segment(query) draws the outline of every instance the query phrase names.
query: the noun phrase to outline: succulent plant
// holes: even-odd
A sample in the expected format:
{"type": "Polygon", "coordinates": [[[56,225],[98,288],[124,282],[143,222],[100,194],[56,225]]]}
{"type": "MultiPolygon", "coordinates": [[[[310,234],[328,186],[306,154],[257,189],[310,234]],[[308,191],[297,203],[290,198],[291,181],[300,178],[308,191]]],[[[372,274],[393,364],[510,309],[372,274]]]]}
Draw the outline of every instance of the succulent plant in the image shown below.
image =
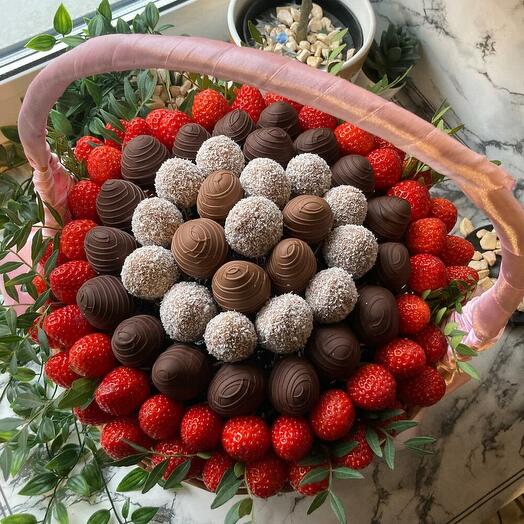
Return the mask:
{"type": "Polygon", "coordinates": [[[382,32],[379,45],[375,40],[373,43],[368,56],[364,65],[364,71],[368,77],[374,81],[380,81],[385,75],[390,83],[405,74],[409,68],[413,66],[420,58],[419,51],[419,40],[404,26],[397,26],[391,23],[386,30],[382,32]]]}

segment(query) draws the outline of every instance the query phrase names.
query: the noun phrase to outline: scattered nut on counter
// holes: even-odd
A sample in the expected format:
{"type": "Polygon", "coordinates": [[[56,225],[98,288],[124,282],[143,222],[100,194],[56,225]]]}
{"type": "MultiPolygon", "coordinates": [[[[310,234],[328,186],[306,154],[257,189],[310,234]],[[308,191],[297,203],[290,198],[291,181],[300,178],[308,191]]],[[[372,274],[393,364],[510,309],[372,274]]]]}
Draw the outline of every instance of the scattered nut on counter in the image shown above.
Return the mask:
{"type": "Polygon", "coordinates": [[[468,235],[474,231],[474,227],[470,219],[466,218],[463,218],[460,223],[459,226],[459,230],[461,234],[463,237],[467,237],[468,235]]]}

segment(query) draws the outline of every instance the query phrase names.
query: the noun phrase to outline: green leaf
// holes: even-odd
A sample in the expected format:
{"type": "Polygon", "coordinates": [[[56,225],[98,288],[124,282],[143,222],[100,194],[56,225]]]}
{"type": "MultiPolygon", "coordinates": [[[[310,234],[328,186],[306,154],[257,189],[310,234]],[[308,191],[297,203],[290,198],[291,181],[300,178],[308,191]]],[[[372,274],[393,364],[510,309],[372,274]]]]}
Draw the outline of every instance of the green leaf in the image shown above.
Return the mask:
{"type": "Polygon", "coordinates": [[[341,40],[344,38],[348,31],[348,28],[345,28],[336,33],[331,39],[332,42],[336,42],[341,40]]]}
{"type": "Polygon", "coordinates": [[[449,336],[457,327],[458,326],[456,322],[448,322],[444,328],[444,335],[449,336]]]}
{"type": "Polygon", "coordinates": [[[46,279],[54,268],[55,268],[59,253],[59,251],[55,250],[51,255],[46,262],[44,266],[44,273],[46,277],[46,279]]]}
{"type": "Polygon", "coordinates": [[[0,432],[5,432],[10,431],[16,429],[22,424],[24,423],[24,420],[20,418],[10,417],[8,417],[0,420],[0,432]]]}
{"type": "Polygon", "coordinates": [[[461,361],[457,361],[457,366],[460,370],[464,372],[474,379],[476,380],[480,380],[480,376],[476,369],[470,364],[467,362],[461,361]]]}
{"type": "Polygon", "coordinates": [[[46,34],[40,34],[30,39],[25,45],[26,48],[32,49],[38,51],[47,51],[53,48],[56,42],[56,38],[52,35],[46,34]]]}
{"type": "Polygon", "coordinates": [[[457,346],[461,343],[463,338],[464,338],[464,335],[460,334],[461,335],[456,335],[452,337],[451,338],[449,342],[450,345],[452,349],[456,349],[457,346]]]}
{"type": "Polygon", "coordinates": [[[191,466],[191,460],[186,460],[177,466],[170,475],[164,485],[164,489],[169,489],[173,488],[182,482],[186,477],[189,470],[191,466]]]}
{"type": "Polygon", "coordinates": [[[393,438],[388,435],[385,442],[384,447],[384,459],[389,468],[392,470],[394,469],[395,448],[393,438]]]}
{"type": "Polygon", "coordinates": [[[127,76],[124,80],[124,95],[127,102],[130,106],[136,109],[137,104],[137,100],[134,88],[132,87],[130,82],[127,76]]]}
{"type": "Polygon", "coordinates": [[[80,474],[76,474],[78,475],[73,475],[69,477],[66,483],[66,487],[78,495],[88,497],[91,493],[90,488],[85,478],[80,474]]]}
{"type": "Polygon", "coordinates": [[[242,480],[236,478],[231,468],[225,475],[224,475],[217,489],[217,493],[211,505],[211,509],[215,509],[219,507],[229,500],[237,493],[239,488],[242,483],[242,480]],[[231,470],[231,475],[226,480],[226,475],[230,472],[231,470]]]}
{"type": "Polygon", "coordinates": [[[368,426],[366,429],[365,437],[368,444],[371,448],[375,455],[382,458],[382,452],[378,435],[376,431],[373,428],[368,426]]]}
{"type": "Polygon", "coordinates": [[[156,85],[157,81],[155,77],[147,70],[145,70],[140,72],[137,78],[137,82],[139,94],[140,98],[143,103],[148,102],[151,98],[154,92],[156,85]]]}
{"type": "Polygon", "coordinates": [[[109,123],[112,127],[121,131],[125,131],[124,127],[119,118],[108,112],[102,109],[101,108],[100,112],[106,123],[109,123]]]}
{"type": "Polygon", "coordinates": [[[134,524],[146,524],[150,522],[154,518],[157,513],[159,509],[158,507],[143,507],[134,511],[131,515],[131,522],[134,524]]]}
{"type": "Polygon", "coordinates": [[[235,503],[228,511],[224,520],[224,524],[237,524],[237,522],[245,516],[250,514],[252,510],[253,504],[253,500],[250,498],[244,498],[235,503]]]}
{"type": "Polygon", "coordinates": [[[96,14],[87,24],[88,31],[90,36],[101,36],[105,31],[107,20],[100,14],[96,14]]]}
{"type": "Polygon", "coordinates": [[[67,10],[63,4],[60,4],[55,14],[53,22],[53,26],[56,32],[65,36],[71,32],[73,27],[73,23],[71,18],[67,10]]]}
{"type": "Polygon", "coordinates": [[[62,476],[69,472],[73,468],[77,462],[79,457],[78,449],[71,448],[65,450],[58,454],[54,457],[46,464],[46,468],[62,476]]]}
{"type": "Polygon", "coordinates": [[[20,143],[20,139],[17,126],[15,125],[7,125],[5,126],[0,126],[0,130],[5,137],[6,138],[10,141],[17,143],[20,143]]]}
{"type": "Polygon", "coordinates": [[[398,433],[400,433],[416,426],[417,426],[417,422],[408,420],[397,420],[399,421],[394,421],[387,425],[385,429],[388,431],[394,431],[398,433]]]}
{"type": "Polygon", "coordinates": [[[264,45],[264,38],[254,23],[250,20],[249,19],[247,23],[248,25],[248,30],[252,39],[257,43],[261,45],[264,45]]]}
{"type": "Polygon", "coordinates": [[[157,7],[154,2],[150,2],[145,6],[144,14],[146,22],[151,30],[153,31],[158,23],[160,15],[157,7]]]}
{"type": "Polygon", "coordinates": [[[431,290],[429,289],[427,290],[426,290],[422,293],[421,298],[425,299],[424,300],[431,294],[431,290]]]}
{"type": "Polygon", "coordinates": [[[43,253],[44,249],[45,249],[45,245],[43,241],[42,230],[38,229],[35,233],[32,240],[31,249],[31,259],[33,263],[38,262],[43,253]]]}
{"type": "Polygon", "coordinates": [[[62,42],[68,46],[71,47],[75,47],[83,43],[85,40],[82,36],[74,35],[70,35],[62,38],[62,42]]]}
{"type": "Polygon", "coordinates": [[[0,274],[4,274],[9,273],[17,269],[23,265],[23,263],[22,262],[18,262],[12,261],[14,262],[7,262],[1,265],[0,268],[0,274]]]}
{"type": "Polygon", "coordinates": [[[116,491],[120,492],[124,492],[136,490],[143,486],[148,476],[147,472],[140,468],[136,468],[131,471],[121,480],[116,489],[116,491]]]}
{"type": "Polygon", "coordinates": [[[113,20],[112,19],[112,11],[108,0],[102,0],[97,9],[98,13],[99,13],[109,21],[113,20]]]}
{"type": "Polygon", "coordinates": [[[346,46],[346,44],[342,44],[333,49],[328,56],[327,61],[330,62],[336,58],[342,51],[346,46]]]}
{"type": "Polygon", "coordinates": [[[438,326],[441,322],[443,318],[446,313],[448,308],[445,306],[441,308],[437,311],[437,312],[434,323],[438,326]]]}
{"type": "Polygon", "coordinates": [[[63,503],[59,502],[55,502],[54,509],[54,514],[56,519],[59,524],[69,524],[69,520],[67,510],[63,503]]]}
{"type": "Polygon", "coordinates": [[[130,500],[127,496],[126,499],[122,507],[121,513],[123,518],[126,519],[127,519],[129,512],[130,504],[130,500]]]}
{"type": "Polygon", "coordinates": [[[162,477],[162,476],[168,465],[170,459],[166,459],[161,462],[154,467],[149,473],[144,484],[142,489],[142,493],[146,493],[152,489],[162,477]]]}
{"type": "Polygon", "coordinates": [[[234,465],[234,466],[233,470],[236,477],[239,478],[243,477],[245,472],[245,466],[244,464],[240,462],[236,462],[234,465]]]}
{"type": "Polygon", "coordinates": [[[69,136],[73,134],[73,129],[71,123],[66,116],[62,113],[54,109],[52,109],[49,113],[53,127],[59,132],[64,135],[69,136]]]}
{"type": "Polygon", "coordinates": [[[329,71],[329,73],[335,76],[339,74],[341,70],[344,66],[344,62],[342,61],[336,63],[332,66],[330,66],[329,71]]]}
{"type": "Polygon", "coordinates": [[[330,449],[334,456],[339,457],[345,456],[358,446],[358,442],[354,441],[339,441],[330,449]]]}
{"type": "Polygon", "coordinates": [[[300,461],[299,460],[299,464],[302,466],[318,465],[325,464],[325,463],[327,459],[326,455],[322,453],[313,453],[300,461]]]}
{"type": "Polygon", "coordinates": [[[326,490],[321,492],[316,495],[312,502],[307,511],[307,515],[309,515],[315,511],[324,504],[329,494],[330,493],[326,490]]]}
{"type": "Polygon", "coordinates": [[[98,383],[96,380],[85,378],[81,378],[74,381],[71,387],[58,397],[57,407],[60,409],[64,409],[83,406],[91,402],[93,395],[98,383]]]}
{"type": "Polygon", "coordinates": [[[83,82],[89,94],[95,103],[96,106],[100,106],[102,103],[102,92],[99,84],[88,78],[84,78],[83,82]]]}
{"type": "Polygon", "coordinates": [[[346,516],[343,504],[340,499],[334,492],[330,491],[329,493],[330,499],[330,505],[337,519],[340,524],[346,524],[347,520],[346,521],[346,516]]]}
{"type": "Polygon", "coordinates": [[[301,486],[321,481],[327,477],[329,473],[329,469],[324,466],[314,468],[304,475],[299,484],[301,486]]]}
{"type": "Polygon", "coordinates": [[[87,524],[106,524],[109,522],[111,515],[110,511],[106,509],[102,509],[97,511],[91,515],[87,522],[87,524]]]}
{"type": "Polygon", "coordinates": [[[336,478],[341,479],[360,479],[364,478],[362,474],[356,470],[348,467],[343,466],[339,467],[333,469],[333,473],[336,478]]]}
{"type": "Polygon", "coordinates": [[[44,473],[35,476],[21,489],[19,493],[20,495],[29,496],[44,494],[53,489],[56,484],[58,480],[58,477],[52,473],[44,473]]]}
{"type": "Polygon", "coordinates": [[[464,356],[469,356],[473,357],[478,356],[478,352],[465,344],[461,343],[462,344],[458,344],[455,350],[459,355],[464,356]]]}
{"type": "Polygon", "coordinates": [[[20,514],[11,515],[4,518],[0,521],[1,524],[37,524],[37,518],[30,514],[22,513],[20,514]]]}
{"type": "Polygon", "coordinates": [[[15,334],[16,332],[17,320],[16,312],[11,308],[10,308],[6,310],[5,315],[5,319],[8,327],[11,334],[15,334]]]}
{"type": "Polygon", "coordinates": [[[29,382],[34,379],[34,378],[36,374],[32,369],[24,367],[19,367],[16,372],[12,377],[21,382],[29,382]]]}
{"type": "Polygon", "coordinates": [[[111,462],[111,466],[119,467],[123,467],[135,465],[142,461],[142,460],[149,455],[146,453],[141,453],[139,454],[131,455],[122,459],[111,462]]]}
{"type": "Polygon", "coordinates": [[[116,29],[117,33],[119,33],[126,34],[131,32],[129,26],[130,25],[121,18],[118,18],[116,22],[116,29]]]}
{"type": "Polygon", "coordinates": [[[13,456],[11,448],[7,446],[4,446],[0,455],[0,468],[3,474],[6,481],[9,477],[13,456]]]}
{"type": "Polygon", "coordinates": [[[87,463],[82,469],[82,475],[85,479],[89,486],[92,493],[99,491],[103,486],[103,479],[99,467],[93,463],[87,463]]]}

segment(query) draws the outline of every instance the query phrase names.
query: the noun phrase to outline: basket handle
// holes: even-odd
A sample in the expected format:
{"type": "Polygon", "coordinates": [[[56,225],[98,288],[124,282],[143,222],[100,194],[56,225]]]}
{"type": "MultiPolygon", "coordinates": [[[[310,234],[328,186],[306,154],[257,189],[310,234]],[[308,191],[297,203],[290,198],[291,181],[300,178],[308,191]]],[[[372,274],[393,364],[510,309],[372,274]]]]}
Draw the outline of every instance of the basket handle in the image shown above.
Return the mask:
{"type": "Polygon", "coordinates": [[[44,173],[51,159],[45,140],[47,117],[55,102],[71,82],[86,76],[108,72],[150,68],[157,68],[200,73],[253,85],[262,90],[273,91],[351,122],[369,132],[382,137],[454,181],[476,206],[484,211],[493,222],[502,244],[503,260],[500,276],[495,286],[468,305],[460,320],[472,330],[468,342],[478,347],[490,343],[505,325],[524,293],[524,211],[512,193],[515,181],[502,169],[420,118],[404,109],[346,81],[287,58],[253,49],[238,47],[228,43],[201,38],[152,35],[109,35],[92,39],[55,59],[37,76],[28,89],[19,117],[19,132],[26,154],[33,168],[44,173]]]}

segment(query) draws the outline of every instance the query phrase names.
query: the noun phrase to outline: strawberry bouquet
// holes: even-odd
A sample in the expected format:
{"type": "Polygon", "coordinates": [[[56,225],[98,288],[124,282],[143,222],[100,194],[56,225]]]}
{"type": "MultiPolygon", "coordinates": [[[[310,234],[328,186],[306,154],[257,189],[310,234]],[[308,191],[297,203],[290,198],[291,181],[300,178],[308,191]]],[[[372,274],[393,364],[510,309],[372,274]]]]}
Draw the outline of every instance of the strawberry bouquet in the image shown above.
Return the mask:
{"type": "MultiPolygon", "coordinates": [[[[487,321],[486,306],[494,306],[489,294],[470,300],[479,274],[468,266],[475,248],[466,240],[452,234],[458,209],[447,199],[431,197],[430,165],[470,191],[471,165],[488,173],[500,201],[522,215],[507,189],[509,177],[432,126],[340,80],[278,57],[196,38],[100,37],[63,56],[45,70],[28,93],[20,119],[21,138],[35,171],[36,207],[42,222],[18,242],[17,258],[36,269],[28,277],[13,275],[23,264],[12,266],[3,283],[23,322],[7,312],[15,329],[31,322],[28,334],[41,349],[45,379],[65,389],[45,405],[72,412],[98,468],[108,464],[137,466],[120,482],[119,490],[178,489],[186,481],[216,493],[211,507],[221,506],[239,492],[248,495],[232,505],[225,520],[231,524],[253,511],[253,497],[266,498],[289,489],[313,498],[310,513],[328,500],[340,522],[345,522],[344,508],[334,489],[333,479],[357,479],[377,455],[393,468],[396,436],[415,427],[414,415],[436,403],[466,375],[477,375],[467,360],[494,341],[521,293],[515,273],[508,273],[506,290],[487,321]],[[182,109],[157,109],[127,120],[109,115],[98,136],[83,136],[60,159],[63,164],[74,162],[87,177],[75,180],[46,149],[40,124],[45,121],[45,110],[72,78],[75,63],[82,63],[81,74],[161,65],[235,79],[239,82],[195,82],[182,109]],[[442,160],[443,153],[462,154],[463,169],[442,160]],[[316,82],[311,92],[298,84],[302,74],[316,82]],[[103,49],[111,62],[100,64],[89,59],[103,49]],[[37,300],[25,314],[22,295],[37,300]],[[63,70],[45,91],[37,89],[63,70]]],[[[433,437],[404,438],[405,447],[426,454],[433,437]]],[[[46,487],[57,492],[63,479],[55,470],[46,487]]],[[[18,422],[13,427],[17,439],[22,431],[18,422]]]]}

